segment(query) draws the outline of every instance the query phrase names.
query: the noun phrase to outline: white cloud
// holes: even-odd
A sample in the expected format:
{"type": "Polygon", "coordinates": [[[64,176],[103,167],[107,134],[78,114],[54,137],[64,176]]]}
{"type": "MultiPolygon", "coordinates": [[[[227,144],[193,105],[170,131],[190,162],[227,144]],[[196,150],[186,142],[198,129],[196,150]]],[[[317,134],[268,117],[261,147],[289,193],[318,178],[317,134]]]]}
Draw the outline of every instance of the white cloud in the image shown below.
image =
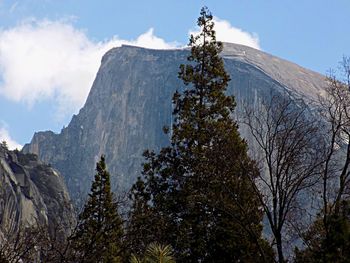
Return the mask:
{"type": "Polygon", "coordinates": [[[22,145],[21,145],[11,138],[11,137],[6,127],[0,127],[0,142],[6,141],[7,144],[9,149],[12,150],[16,149],[20,150],[22,149],[22,145]]]}
{"type": "Polygon", "coordinates": [[[143,34],[140,35],[135,41],[131,41],[119,40],[120,44],[127,44],[132,45],[149,48],[162,49],[170,49],[175,48],[179,46],[179,44],[174,42],[170,43],[165,42],[164,40],[154,35],[154,30],[155,29],[151,28],[143,34]]]}
{"type": "MultiPolygon", "coordinates": [[[[234,43],[248,46],[256,49],[260,49],[258,34],[246,32],[239,28],[237,28],[231,25],[228,21],[220,19],[216,17],[215,16],[213,20],[215,24],[214,29],[216,32],[216,37],[218,41],[234,43]]],[[[200,29],[196,28],[195,30],[190,30],[189,34],[197,35],[198,34],[200,29]]]]}
{"type": "MultiPolygon", "coordinates": [[[[70,21],[64,20],[55,21],[45,20],[40,21],[33,19],[24,22],[15,27],[0,31],[0,95],[12,101],[26,104],[30,107],[39,101],[53,100],[57,109],[57,117],[69,116],[80,109],[85,101],[99,67],[101,58],[105,52],[111,48],[126,44],[158,49],[166,49],[178,47],[179,43],[168,43],[164,40],[154,35],[153,27],[133,40],[123,40],[116,36],[110,39],[98,42],[90,40],[84,31],[75,28],[70,21]]],[[[218,40],[228,42],[232,42],[250,46],[259,49],[259,41],[257,36],[231,26],[229,22],[215,18],[215,28],[218,40]]]]}
{"type": "Polygon", "coordinates": [[[79,109],[85,101],[99,66],[102,55],[111,48],[125,44],[158,49],[166,49],[175,47],[175,43],[167,43],[162,39],[154,35],[152,28],[132,41],[123,40],[115,36],[111,39],[100,42],[91,41],[86,35],[84,31],[75,28],[68,21],[43,21],[31,20],[9,29],[0,31],[0,95],[16,102],[23,102],[31,106],[37,102],[53,98],[57,102],[58,114],[71,114],[79,109]]]}

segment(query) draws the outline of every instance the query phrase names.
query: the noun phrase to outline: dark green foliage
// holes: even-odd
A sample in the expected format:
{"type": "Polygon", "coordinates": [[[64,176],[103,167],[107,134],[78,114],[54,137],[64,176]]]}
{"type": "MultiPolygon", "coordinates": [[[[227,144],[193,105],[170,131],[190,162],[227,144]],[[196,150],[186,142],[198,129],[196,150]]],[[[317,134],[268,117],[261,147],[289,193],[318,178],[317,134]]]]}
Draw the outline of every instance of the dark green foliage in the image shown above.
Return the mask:
{"type": "Polygon", "coordinates": [[[323,215],[320,215],[309,230],[304,234],[304,238],[306,246],[305,250],[300,250],[296,249],[296,262],[310,262],[314,263],[323,262],[321,263],[330,262],[350,262],[350,211],[349,202],[344,202],[342,206],[341,213],[338,214],[334,213],[330,214],[327,218],[328,234],[328,241],[326,238],[326,234],[325,225],[323,221],[323,215]]]}
{"type": "MultiPolygon", "coordinates": [[[[142,254],[148,244],[155,241],[164,244],[170,244],[174,249],[178,262],[230,262],[241,261],[245,262],[270,261],[272,256],[271,249],[261,237],[262,212],[259,208],[257,199],[253,192],[249,178],[255,177],[258,172],[254,162],[247,156],[247,143],[240,137],[237,125],[231,116],[235,106],[234,97],[225,95],[226,88],[230,79],[224,68],[224,63],[219,54],[222,50],[222,43],[216,42],[212,14],[204,7],[197,22],[202,31],[198,36],[190,36],[191,55],[187,58],[190,64],[180,66],[179,76],[188,88],[183,92],[176,92],[173,97],[174,109],[174,121],[171,131],[171,146],[161,149],[160,153],[145,151],[146,164],[144,164],[143,177],[138,179],[132,189],[133,206],[128,229],[128,237],[131,249],[137,254],[142,254]]],[[[164,130],[169,134],[169,128],[164,130]]]]}
{"type": "Polygon", "coordinates": [[[121,238],[122,236],[122,222],[118,212],[116,203],[113,200],[113,195],[111,191],[110,180],[110,175],[106,169],[105,158],[103,155],[95,168],[97,172],[93,183],[91,189],[88,200],[81,214],[80,213],[76,232],[71,239],[77,257],[76,262],[94,263],[99,262],[107,263],[117,262],[121,262],[122,246],[121,238]]]}

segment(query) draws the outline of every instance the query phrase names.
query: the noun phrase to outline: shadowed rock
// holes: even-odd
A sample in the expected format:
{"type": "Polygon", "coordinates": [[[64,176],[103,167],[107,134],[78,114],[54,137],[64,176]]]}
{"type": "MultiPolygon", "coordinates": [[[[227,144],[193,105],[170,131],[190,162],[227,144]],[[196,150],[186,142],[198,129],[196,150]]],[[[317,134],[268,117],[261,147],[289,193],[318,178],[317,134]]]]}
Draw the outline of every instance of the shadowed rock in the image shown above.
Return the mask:
{"type": "Polygon", "coordinates": [[[48,227],[51,234],[58,225],[60,225],[60,234],[64,235],[68,235],[71,227],[75,224],[75,213],[67,190],[62,177],[56,170],[38,161],[37,156],[33,154],[24,154],[17,151],[9,151],[0,144],[0,241],[7,237],[16,235],[20,228],[24,228],[39,225],[42,227],[48,227]]]}

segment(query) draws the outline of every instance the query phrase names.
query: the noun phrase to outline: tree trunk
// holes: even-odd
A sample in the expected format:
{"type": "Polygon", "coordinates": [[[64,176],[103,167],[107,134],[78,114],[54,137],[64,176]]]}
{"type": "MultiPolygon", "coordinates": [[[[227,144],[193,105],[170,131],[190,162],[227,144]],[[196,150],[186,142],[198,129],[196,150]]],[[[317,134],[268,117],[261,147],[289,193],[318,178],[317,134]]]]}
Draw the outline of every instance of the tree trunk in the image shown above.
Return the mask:
{"type": "Polygon", "coordinates": [[[279,234],[276,234],[276,241],[277,249],[278,257],[278,261],[279,263],[283,263],[285,262],[283,254],[282,243],[281,233],[277,233],[279,234]]]}

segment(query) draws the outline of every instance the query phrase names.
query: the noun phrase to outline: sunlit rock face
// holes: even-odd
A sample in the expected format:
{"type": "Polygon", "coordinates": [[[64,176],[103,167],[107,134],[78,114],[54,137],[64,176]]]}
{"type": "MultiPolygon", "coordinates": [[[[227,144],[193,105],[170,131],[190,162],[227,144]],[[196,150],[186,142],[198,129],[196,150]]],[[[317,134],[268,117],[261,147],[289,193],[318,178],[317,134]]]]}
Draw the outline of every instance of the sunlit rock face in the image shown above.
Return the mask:
{"type": "MultiPolygon", "coordinates": [[[[143,159],[142,154],[145,149],[157,149],[169,143],[169,138],[161,132],[164,125],[170,125],[172,120],[172,95],[175,90],[183,90],[184,84],[177,78],[180,64],[185,63],[189,50],[154,50],[128,46],[124,46],[108,51],[102,59],[101,65],[86,102],[79,114],[74,115],[69,125],[58,134],[49,131],[35,133],[31,142],[24,147],[23,152],[37,154],[41,160],[49,163],[63,175],[73,198],[77,199],[88,191],[94,174],[95,164],[101,154],[105,154],[109,171],[112,175],[113,186],[120,191],[128,190],[131,185],[141,173],[143,159]]],[[[258,110],[262,100],[275,95],[302,99],[307,102],[315,100],[324,87],[324,76],[258,50],[235,44],[225,44],[222,54],[226,69],[231,77],[227,93],[235,95],[237,104],[235,118],[240,118],[244,103],[246,103],[258,110]]],[[[241,128],[241,135],[247,138],[249,145],[251,140],[246,129],[241,128]]]]}
{"type": "Polygon", "coordinates": [[[17,151],[9,151],[0,144],[0,242],[4,242],[8,237],[15,236],[18,231],[30,227],[34,227],[38,225],[44,229],[47,227],[51,233],[59,227],[60,235],[68,235],[72,227],[75,223],[75,213],[66,187],[62,176],[53,168],[38,161],[37,156],[30,154],[24,154],[17,151]]]}

